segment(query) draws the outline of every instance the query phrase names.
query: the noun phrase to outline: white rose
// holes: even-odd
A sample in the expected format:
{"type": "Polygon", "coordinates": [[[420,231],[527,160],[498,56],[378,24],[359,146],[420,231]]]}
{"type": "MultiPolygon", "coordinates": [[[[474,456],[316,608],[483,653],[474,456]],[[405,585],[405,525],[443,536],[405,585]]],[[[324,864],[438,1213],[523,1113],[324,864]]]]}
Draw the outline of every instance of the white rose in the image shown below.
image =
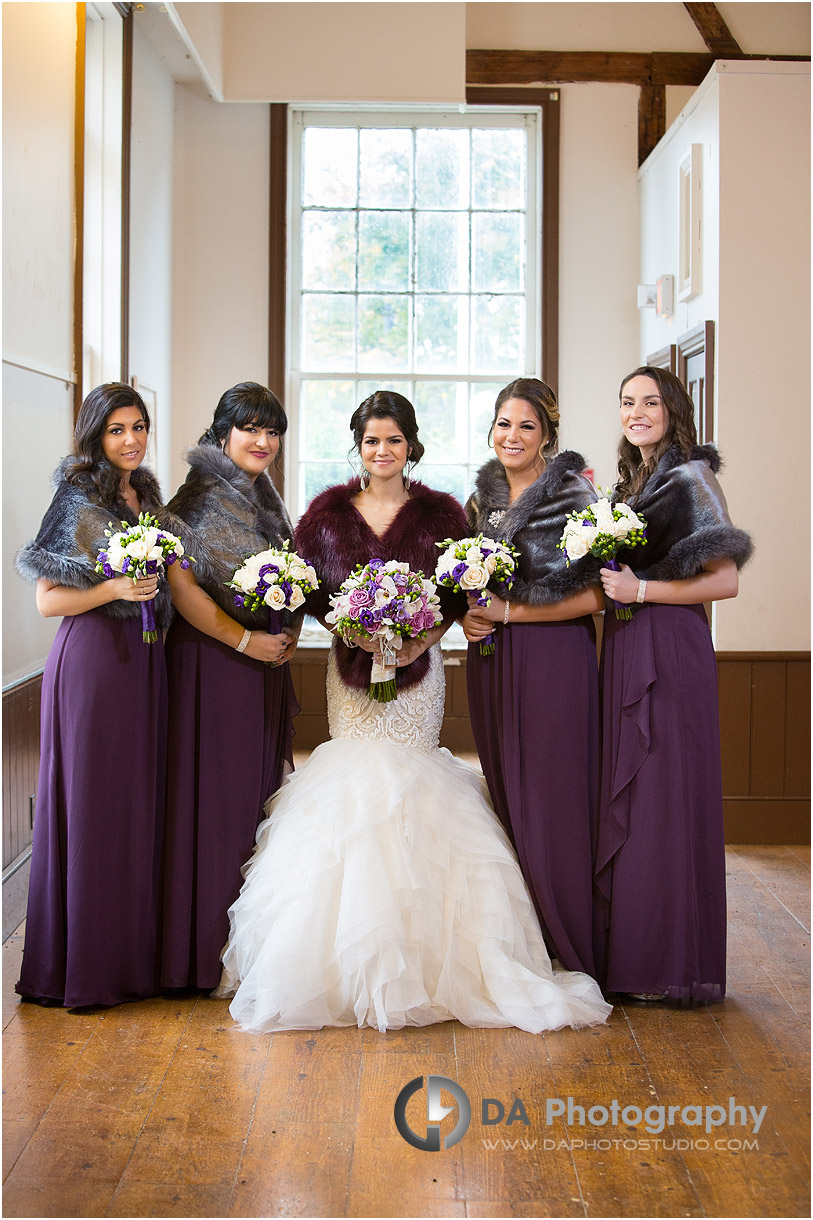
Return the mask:
{"type": "Polygon", "coordinates": [[[129,542],[124,548],[124,553],[129,557],[138,561],[146,560],[151,547],[148,543],[147,538],[137,538],[129,542]]]}
{"type": "Polygon", "coordinates": [[[494,573],[498,562],[498,556],[493,553],[486,556],[483,561],[483,565],[490,576],[494,573]]]}
{"type": "Polygon", "coordinates": [[[501,550],[502,549],[499,543],[488,537],[483,537],[481,544],[482,547],[491,549],[492,551],[496,549],[501,550]]]}
{"type": "Polygon", "coordinates": [[[600,532],[605,532],[614,533],[615,525],[615,521],[610,503],[605,497],[597,501],[590,506],[595,516],[596,525],[600,532]]]}
{"type": "Polygon", "coordinates": [[[162,563],[164,558],[163,550],[160,545],[154,545],[147,555],[148,560],[153,560],[162,563]]]}
{"type": "Polygon", "coordinates": [[[576,531],[568,532],[565,541],[566,554],[572,561],[581,558],[588,553],[599,531],[593,526],[582,526],[576,531]]]}
{"type": "Polygon", "coordinates": [[[107,551],[108,562],[111,568],[116,571],[121,572],[126,555],[125,551],[120,542],[121,535],[116,535],[110,541],[106,549],[107,551]]]}
{"type": "Polygon", "coordinates": [[[287,571],[288,576],[294,579],[301,579],[307,574],[307,565],[297,556],[290,556],[287,571]]]}
{"type": "Polygon", "coordinates": [[[242,591],[247,593],[253,591],[256,584],[256,574],[249,572],[248,568],[244,565],[235,572],[233,579],[233,583],[242,591]]]}
{"type": "Polygon", "coordinates": [[[305,596],[300,587],[295,584],[292,588],[290,603],[290,609],[295,610],[305,601],[305,596]]]}
{"type": "Polygon", "coordinates": [[[285,608],[285,593],[279,585],[273,585],[266,592],[263,600],[271,609],[279,611],[285,608]]]}
{"type": "Polygon", "coordinates": [[[471,564],[481,564],[483,559],[483,554],[479,546],[472,546],[467,549],[465,556],[466,561],[471,564]]]}
{"type": "Polygon", "coordinates": [[[310,584],[312,588],[318,587],[318,578],[314,568],[310,565],[306,565],[305,578],[310,584]]]}
{"type": "Polygon", "coordinates": [[[467,569],[461,577],[459,582],[462,589],[466,589],[479,590],[484,588],[488,581],[489,577],[489,573],[483,564],[474,564],[467,569]]]}

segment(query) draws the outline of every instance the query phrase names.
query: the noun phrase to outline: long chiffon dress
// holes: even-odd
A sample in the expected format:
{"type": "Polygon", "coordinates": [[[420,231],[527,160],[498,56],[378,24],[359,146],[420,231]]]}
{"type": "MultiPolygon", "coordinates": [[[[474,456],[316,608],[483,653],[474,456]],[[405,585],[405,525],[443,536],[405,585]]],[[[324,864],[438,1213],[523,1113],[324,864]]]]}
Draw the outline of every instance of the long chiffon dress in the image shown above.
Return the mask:
{"type": "MultiPolygon", "coordinates": [[[[143,642],[140,605],[125,600],[62,619],[48,657],[42,678],[39,781],[37,786],[23,964],[16,991],[25,998],[72,1007],[114,1004],[156,995],[159,989],[159,884],[164,813],[167,710],[166,667],[161,629],[170,614],[169,594],[163,579],[153,605],[159,629],[157,642],[143,642]]],[[[102,579],[94,571],[95,555],[105,543],[104,530],[111,518],[135,523],[136,516],[123,501],[103,507],[65,478],[57,478],[57,492],[35,541],[25,546],[16,560],[21,574],[32,580],[43,577],[73,588],[86,589],[102,579]]],[[[158,511],[161,490],[143,466],[130,477],[145,511],[158,511]]],[[[73,459],[65,459],[59,473],[70,470],[73,459]]]]}
{"type": "MultiPolygon", "coordinates": [[[[597,961],[600,980],[608,991],[661,996],[674,1001],[715,1002],[725,995],[726,909],[723,815],[716,662],[709,624],[702,605],[645,604],[633,606],[631,621],[618,620],[611,608],[606,612],[601,664],[603,711],[602,779],[596,862],[597,961]]],[[[724,495],[715,476],[722,462],[714,447],[706,444],[684,454],[674,445],[663,455],[632,507],[647,521],[647,546],[618,556],[645,580],[681,580],[698,574],[709,561],[731,560],[741,567],[751,555],[751,538],[731,524],[724,495]]]]}
{"type": "Polygon", "coordinates": [[[431,649],[428,675],[387,704],[370,701],[365,691],[345,685],[338,674],[335,643],[329,661],[328,704],[331,740],[317,748],[270,802],[240,896],[230,911],[231,928],[218,995],[234,995],[229,1011],[242,1027],[266,1031],[354,1025],[384,1029],[423,1025],[455,1018],[470,1026],[515,1026],[532,1032],[604,1022],[610,1011],[593,980],[581,973],[553,972],[526,887],[507,837],[489,804],[481,776],[438,745],[444,702],[443,664],[438,645],[431,649]]]}
{"type": "MultiPolygon", "coordinates": [[[[469,711],[477,750],[494,807],[515,845],[523,874],[533,898],[549,952],[564,968],[596,975],[593,941],[593,856],[599,780],[599,695],[595,629],[591,615],[569,620],[495,626],[495,653],[483,657],[478,643],[468,646],[467,664],[469,711]]],[[[516,581],[506,594],[509,602],[547,606],[598,581],[598,563],[589,557],[567,567],[558,545],[567,515],[596,499],[593,487],[583,476],[584,458],[570,450],[553,457],[540,477],[510,505],[506,476],[498,459],[481,468],[468,510],[470,530],[509,541],[519,552],[516,581]]]]}
{"type": "Polygon", "coordinates": [[[597,879],[606,921],[606,964],[603,981],[607,991],[662,994],[674,1000],[719,1001],[725,994],[726,902],[722,791],[716,662],[707,618],[702,605],[645,605],[628,623],[607,612],[602,654],[605,764],[602,780],[602,814],[597,861],[597,879]]]}
{"type": "MultiPolygon", "coordinates": [[[[240,891],[242,866],[250,854],[265,802],[292,768],[293,718],[298,711],[288,664],[274,667],[249,657],[203,633],[177,614],[167,638],[169,705],[167,816],[163,872],[162,987],[172,989],[191,987],[211,991],[220,979],[220,958],[228,933],[228,910],[240,891]]],[[[197,560],[194,570],[199,586],[228,614],[249,630],[268,630],[268,612],[237,608],[227,582],[246,557],[290,538],[292,529],[284,507],[267,474],[253,480],[215,445],[198,445],[188,451],[189,475],[167,508],[176,516],[176,531],[197,560]]]]}

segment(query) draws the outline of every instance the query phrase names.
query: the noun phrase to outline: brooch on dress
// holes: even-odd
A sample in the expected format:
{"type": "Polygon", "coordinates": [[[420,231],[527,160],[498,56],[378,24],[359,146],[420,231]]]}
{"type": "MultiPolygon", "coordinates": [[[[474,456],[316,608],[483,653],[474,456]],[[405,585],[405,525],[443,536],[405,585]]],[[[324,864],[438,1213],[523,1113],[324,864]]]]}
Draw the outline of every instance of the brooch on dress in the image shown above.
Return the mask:
{"type": "Polygon", "coordinates": [[[489,514],[488,521],[489,525],[494,529],[500,526],[507,510],[494,510],[489,514]]]}

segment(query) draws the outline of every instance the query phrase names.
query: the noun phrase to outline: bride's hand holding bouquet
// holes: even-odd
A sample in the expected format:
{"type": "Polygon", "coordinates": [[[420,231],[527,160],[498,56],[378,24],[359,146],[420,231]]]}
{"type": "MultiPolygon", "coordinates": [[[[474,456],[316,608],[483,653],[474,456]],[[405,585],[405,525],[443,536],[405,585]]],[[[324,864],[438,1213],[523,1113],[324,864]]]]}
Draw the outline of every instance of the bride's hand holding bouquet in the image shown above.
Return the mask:
{"type": "Polygon", "coordinates": [[[423,650],[419,642],[425,639],[427,631],[443,621],[435,584],[418,571],[412,571],[406,563],[374,559],[365,566],[359,565],[343,583],[338,593],[330,596],[331,609],[324,618],[349,646],[358,645],[373,653],[374,658],[368,691],[369,699],[385,703],[395,698],[397,693],[395,678],[398,655],[403,651],[404,663],[409,664],[423,650]]]}

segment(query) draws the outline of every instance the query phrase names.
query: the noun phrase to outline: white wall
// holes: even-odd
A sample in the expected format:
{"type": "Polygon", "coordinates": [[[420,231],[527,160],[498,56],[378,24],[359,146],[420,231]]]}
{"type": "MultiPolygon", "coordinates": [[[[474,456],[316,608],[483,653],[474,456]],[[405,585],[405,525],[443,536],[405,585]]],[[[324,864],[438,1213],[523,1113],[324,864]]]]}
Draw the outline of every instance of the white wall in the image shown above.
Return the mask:
{"type": "Polygon", "coordinates": [[[135,377],[149,407],[154,403],[149,460],[153,463],[165,493],[169,493],[171,480],[172,292],[173,175],[175,86],[171,75],[135,21],[133,41],[133,91],[131,145],[130,272],[130,374],[135,377]]]}
{"type": "Polygon", "coordinates": [[[187,473],[181,452],[196,440],[209,423],[221,393],[237,382],[254,379],[265,385],[268,374],[268,292],[269,114],[267,106],[214,103],[200,86],[175,85],[173,236],[172,249],[172,414],[168,436],[170,477],[167,491],[171,495],[187,473]]]}
{"type": "Polygon", "coordinates": [[[582,451],[601,485],[613,483],[618,435],[617,390],[621,377],[636,365],[638,340],[636,299],[638,224],[637,162],[637,88],[629,85],[573,84],[561,88],[559,390],[561,416],[561,445],[582,451]]]}
{"type": "Polygon", "coordinates": [[[50,476],[58,461],[68,451],[72,429],[72,391],[65,381],[47,373],[73,376],[73,144],[76,20],[75,5],[54,3],[3,4],[3,225],[5,242],[3,280],[3,619],[4,625],[3,684],[14,682],[41,667],[59,622],[38,618],[32,589],[13,570],[13,557],[21,545],[35,535],[51,497],[50,476]],[[8,359],[28,367],[16,368],[8,359]]]}
{"type": "Polygon", "coordinates": [[[717,648],[721,650],[805,650],[809,648],[810,324],[810,184],[809,71],[808,65],[723,62],[716,66],[640,171],[641,219],[641,282],[652,282],[661,274],[677,274],[678,206],[678,162],[692,143],[703,144],[703,277],[701,294],[677,306],[673,319],[657,319],[652,310],[640,310],[640,358],[644,358],[707,319],[715,322],[715,436],[726,463],[721,479],[733,521],[753,533],[757,555],[742,573],[740,597],[715,607],[717,648]],[[781,491],[772,486],[778,474],[781,491]]]}

